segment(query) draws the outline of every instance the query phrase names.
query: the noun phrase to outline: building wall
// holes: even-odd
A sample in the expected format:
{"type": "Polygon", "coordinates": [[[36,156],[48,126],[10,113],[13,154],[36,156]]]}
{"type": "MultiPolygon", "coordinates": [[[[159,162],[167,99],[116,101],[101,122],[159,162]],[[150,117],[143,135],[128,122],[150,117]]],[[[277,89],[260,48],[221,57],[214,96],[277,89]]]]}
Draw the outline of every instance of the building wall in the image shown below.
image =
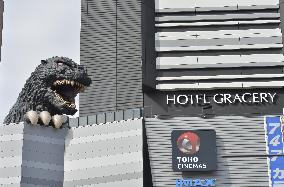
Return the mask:
{"type": "Polygon", "coordinates": [[[283,87],[283,65],[284,57],[282,53],[283,48],[280,24],[279,0],[270,0],[250,1],[234,0],[213,2],[208,0],[200,1],[180,1],[176,2],[165,0],[155,0],[155,7],[156,13],[155,22],[155,26],[157,30],[155,37],[155,49],[157,53],[156,64],[156,69],[158,74],[156,78],[157,83],[156,88],[162,91],[187,90],[228,89],[269,88],[276,88],[283,87]]]}
{"type": "Polygon", "coordinates": [[[157,187],[168,186],[175,186],[176,179],[197,178],[217,178],[217,186],[228,187],[226,186],[269,186],[264,124],[264,115],[281,115],[283,111],[284,64],[283,47],[283,1],[275,0],[226,0],[222,1],[202,0],[189,1],[185,0],[174,1],[170,0],[152,0],[144,3],[143,16],[143,40],[144,44],[143,73],[144,105],[147,142],[153,186],[157,187]],[[199,129],[216,129],[217,141],[217,155],[218,159],[217,172],[173,172],[172,165],[171,134],[172,130],[196,130],[199,129]],[[228,94],[233,95],[247,93],[261,93],[270,92],[277,93],[277,100],[273,103],[261,103],[247,104],[243,103],[225,104],[215,104],[212,99],[215,94],[228,94]],[[175,95],[206,95],[207,102],[181,105],[175,104],[167,104],[167,95],[171,96],[175,95]]]}
{"type": "Polygon", "coordinates": [[[143,187],[143,166],[142,135],[142,119],[140,115],[123,120],[106,122],[98,124],[87,125],[80,122],[80,126],[70,128],[54,129],[53,127],[33,126],[23,123],[0,126],[0,186],[9,187],[17,187],[21,186],[28,187],[61,187],[86,186],[107,187],[111,186],[124,187],[143,187]]]}
{"type": "Polygon", "coordinates": [[[90,115],[101,112],[112,111],[123,109],[136,108],[142,107],[143,103],[142,92],[142,71],[141,67],[142,57],[141,15],[141,0],[82,0],[81,43],[81,64],[88,66],[88,72],[93,81],[90,88],[84,93],[80,94],[80,116],[90,115]]]}
{"type": "Polygon", "coordinates": [[[185,1],[155,0],[147,2],[143,15],[145,20],[153,19],[150,21],[144,21],[144,37],[147,41],[145,45],[143,67],[144,77],[143,81],[144,91],[144,108],[150,108],[153,113],[159,115],[166,115],[170,114],[184,116],[188,114],[195,116],[205,115],[208,111],[214,115],[267,114],[282,113],[284,77],[283,70],[284,65],[282,27],[283,3],[278,0],[244,1],[240,0],[220,1],[213,3],[209,0],[195,1],[185,1]],[[279,96],[277,102],[273,104],[253,106],[233,105],[228,106],[202,105],[174,109],[164,104],[166,94],[207,94],[210,100],[215,93],[225,93],[233,94],[247,92],[276,92],[279,96]]]}
{"type": "Polygon", "coordinates": [[[118,187],[130,187],[134,186],[141,187],[143,186],[143,168],[142,145],[142,119],[136,119],[127,121],[103,124],[92,126],[88,126],[73,128],[69,131],[65,140],[65,145],[64,166],[65,170],[64,177],[64,187],[68,187],[88,185],[99,187],[117,186],[118,187]]]}
{"type": "Polygon", "coordinates": [[[23,140],[22,142],[20,138],[16,137],[23,134],[23,127],[19,127],[19,125],[12,125],[8,126],[0,126],[0,184],[4,185],[8,187],[12,186],[16,187],[20,187],[21,179],[21,172],[22,156],[22,152],[23,140]]]}
{"type": "Polygon", "coordinates": [[[269,186],[269,179],[266,152],[266,147],[264,125],[264,117],[262,116],[247,117],[241,116],[222,116],[209,119],[205,119],[197,117],[179,117],[168,119],[145,118],[147,138],[153,183],[154,187],[175,186],[177,179],[188,178],[200,178],[198,179],[212,178],[216,179],[217,186],[226,187],[247,187],[252,186],[265,187],[269,186]],[[216,132],[217,138],[217,170],[213,172],[172,172],[172,165],[171,130],[200,130],[202,129],[214,129],[216,132]]]}
{"type": "Polygon", "coordinates": [[[4,7],[4,1],[2,0],[0,2],[0,62],[1,60],[1,56],[2,52],[1,54],[2,40],[2,35],[3,25],[3,21],[4,7]]]}
{"type": "Polygon", "coordinates": [[[51,186],[58,187],[63,185],[64,175],[64,138],[66,133],[66,129],[63,129],[55,131],[53,128],[35,127],[28,125],[24,125],[24,122],[19,124],[13,124],[1,126],[1,149],[1,161],[0,184],[6,187],[23,186],[51,186]]]}

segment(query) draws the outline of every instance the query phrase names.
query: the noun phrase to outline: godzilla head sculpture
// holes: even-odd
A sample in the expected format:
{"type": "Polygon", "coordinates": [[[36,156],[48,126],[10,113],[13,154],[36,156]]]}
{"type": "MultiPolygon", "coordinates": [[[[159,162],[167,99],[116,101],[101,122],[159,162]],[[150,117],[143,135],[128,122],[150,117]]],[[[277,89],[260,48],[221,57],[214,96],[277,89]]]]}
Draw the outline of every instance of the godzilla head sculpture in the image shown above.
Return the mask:
{"type": "MultiPolygon", "coordinates": [[[[75,103],[75,98],[77,94],[84,91],[91,83],[91,79],[89,78],[85,67],[77,64],[70,59],[65,57],[53,57],[46,60],[42,60],[40,64],[31,75],[26,82],[16,102],[6,117],[4,121],[5,124],[23,122],[27,117],[31,123],[33,117],[39,117],[40,121],[44,121],[45,126],[49,122],[52,116],[56,116],[64,114],[70,115],[74,115],[77,111],[75,103]],[[45,112],[44,114],[40,114],[41,112],[45,112]]],[[[33,122],[34,124],[37,120],[33,122]]]]}

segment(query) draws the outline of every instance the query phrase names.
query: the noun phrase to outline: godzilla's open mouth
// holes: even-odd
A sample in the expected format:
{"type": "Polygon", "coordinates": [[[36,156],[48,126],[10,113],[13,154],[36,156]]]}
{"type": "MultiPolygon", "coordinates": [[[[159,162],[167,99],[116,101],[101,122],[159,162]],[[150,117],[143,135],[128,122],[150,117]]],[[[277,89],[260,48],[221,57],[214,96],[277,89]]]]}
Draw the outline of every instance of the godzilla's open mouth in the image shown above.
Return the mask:
{"type": "Polygon", "coordinates": [[[76,108],[75,102],[75,98],[79,92],[84,92],[87,87],[83,84],[77,81],[73,80],[68,80],[65,79],[61,80],[56,80],[51,87],[56,97],[66,106],[70,108],[76,108]]]}

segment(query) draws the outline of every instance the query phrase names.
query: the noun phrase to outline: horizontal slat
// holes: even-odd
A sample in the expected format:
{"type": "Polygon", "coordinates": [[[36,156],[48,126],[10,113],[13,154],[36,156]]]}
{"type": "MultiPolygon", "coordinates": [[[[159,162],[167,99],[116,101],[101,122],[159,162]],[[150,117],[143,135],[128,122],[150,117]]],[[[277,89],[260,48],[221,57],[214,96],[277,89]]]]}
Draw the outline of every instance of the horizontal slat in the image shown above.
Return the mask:
{"type": "Polygon", "coordinates": [[[224,68],[229,67],[227,68],[236,67],[254,67],[277,66],[284,66],[284,56],[281,54],[258,54],[256,55],[231,55],[209,56],[200,56],[172,57],[158,57],[156,67],[158,69],[188,69],[209,68],[224,68]]]}
{"type": "Polygon", "coordinates": [[[257,10],[274,9],[278,9],[279,7],[278,3],[277,5],[264,5],[246,6],[224,6],[216,7],[218,6],[206,7],[200,7],[190,8],[192,7],[184,8],[168,8],[158,9],[156,8],[155,12],[158,13],[169,13],[188,12],[198,12],[217,11],[228,11],[247,10],[257,10]]]}
{"type": "Polygon", "coordinates": [[[193,21],[212,20],[247,20],[265,18],[274,18],[276,19],[280,17],[280,13],[254,13],[250,14],[234,14],[216,15],[205,15],[187,16],[163,16],[157,17],[154,19],[158,22],[177,21],[193,21]]]}
{"type": "Polygon", "coordinates": [[[246,45],[265,44],[281,44],[282,42],[282,37],[254,37],[250,38],[229,38],[219,39],[221,38],[215,39],[204,39],[198,40],[194,39],[184,40],[164,40],[156,41],[156,48],[171,47],[175,48],[176,47],[184,47],[203,46],[222,46],[241,45],[246,45]]]}
{"type": "Polygon", "coordinates": [[[113,166],[123,164],[128,164],[133,163],[142,162],[142,151],[137,151],[139,152],[134,152],[121,154],[111,155],[99,157],[88,158],[84,158],[77,160],[75,160],[65,161],[64,166],[65,171],[71,171],[84,169],[89,168],[99,167],[103,167],[113,165],[113,166]]]}
{"type": "MultiPolygon", "coordinates": [[[[114,175],[124,174],[138,172],[136,171],[141,172],[143,169],[143,163],[141,162],[133,162],[125,164],[109,165],[103,167],[91,168],[80,170],[66,171],[64,174],[64,180],[68,181],[73,180],[79,180],[91,178],[96,177],[104,177],[114,175]]],[[[142,153],[141,156],[142,158],[142,153]]]]}
{"type": "Polygon", "coordinates": [[[180,8],[184,11],[194,11],[197,9],[202,8],[209,11],[210,10],[236,10],[241,9],[238,7],[247,7],[247,9],[252,9],[255,7],[260,7],[269,6],[278,7],[279,3],[279,0],[226,0],[220,0],[216,1],[208,0],[195,0],[191,1],[185,0],[174,1],[170,0],[155,0],[155,6],[156,12],[167,12],[167,10],[172,12],[176,11],[177,13],[180,8]]]}
{"type": "Polygon", "coordinates": [[[268,24],[278,24],[282,21],[278,20],[272,20],[267,19],[269,20],[260,20],[242,21],[225,21],[213,22],[209,22],[205,21],[201,22],[185,23],[186,22],[168,23],[160,23],[154,25],[157,27],[182,27],[187,26],[191,27],[208,26],[218,26],[235,25],[251,25],[268,24]]]}
{"type": "Polygon", "coordinates": [[[269,179],[267,169],[267,158],[263,157],[254,157],[252,156],[240,157],[240,155],[262,155],[266,154],[266,147],[263,116],[254,117],[232,116],[219,116],[213,118],[205,119],[194,117],[177,117],[163,120],[159,119],[147,118],[145,120],[149,153],[152,175],[156,187],[169,186],[174,186],[176,179],[183,178],[198,178],[215,178],[217,183],[216,186],[220,186],[224,187],[235,186],[241,187],[258,186],[267,187],[269,179]],[[196,130],[199,129],[215,129],[217,135],[216,139],[217,145],[217,164],[218,166],[216,172],[204,173],[189,173],[173,172],[171,163],[172,159],[172,155],[171,134],[172,130],[196,130]],[[223,157],[232,155],[237,157],[223,157]]]}
{"type": "Polygon", "coordinates": [[[204,46],[180,47],[156,47],[156,51],[159,52],[178,51],[198,51],[215,50],[230,50],[249,49],[262,49],[275,48],[273,49],[282,48],[283,46],[283,44],[255,44],[253,45],[231,45],[213,46],[204,46]]]}
{"type": "Polygon", "coordinates": [[[280,88],[284,87],[284,80],[282,81],[277,81],[257,82],[236,82],[216,83],[204,83],[184,84],[158,84],[156,87],[156,89],[165,91],[168,90],[170,91],[175,90],[201,90],[220,89],[233,89],[252,88],[280,88]]]}
{"type": "Polygon", "coordinates": [[[157,77],[156,80],[161,81],[167,81],[184,80],[204,80],[221,79],[244,79],[248,78],[251,79],[268,78],[279,78],[284,77],[284,74],[253,74],[251,75],[224,75],[206,76],[189,76],[171,77],[157,77]]]}
{"type": "Polygon", "coordinates": [[[156,35],[156,40],[180,40],[193,39],[197,40],[204,39],[214,39],[221,38],[219,39],[230,38],[242,38],[263,37],[280,37],[282,36],[281,29],[277,28],[278,29],[258,29],[238,30],[228,30],[208,31],[196,31],[176,32],[158,32],[156,35]]]}
{"type": "Polygon", "coordinates": [[[262,5],[277,5],[279,4],[279,0],[237,0],[238,6],[247,6],[262,5]]]}

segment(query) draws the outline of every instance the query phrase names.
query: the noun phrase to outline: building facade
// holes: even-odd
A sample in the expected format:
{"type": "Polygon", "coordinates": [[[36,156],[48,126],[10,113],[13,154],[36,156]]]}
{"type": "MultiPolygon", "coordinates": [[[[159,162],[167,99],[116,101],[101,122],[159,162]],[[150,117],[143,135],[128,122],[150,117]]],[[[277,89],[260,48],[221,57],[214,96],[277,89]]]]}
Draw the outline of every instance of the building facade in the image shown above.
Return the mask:
{"type": "Polygon", "coordinates": [[[176,179],[197,178],[203,179],[215,178],[217,186],[271,186],[271,172],[268,164],[270,156],[267,151],[267,144],[265,126],[265,117],[271,115],[282,115],[283,109],[284,64],[282,31],[283,9],[282,1],[276,0],[247,1],[239,0],[220,1],[200,0],[193,1],[181,0],[176,1],[166,0],[148,0],[139,2],[135,1],[126,1],[122,7],[120,1],[112,1],[97,2],[87,1],[82,4],[82,28],[81,59],[89,68],[95,82],[94,89],[89,90],[86,94],[81,96],[80,109],[82,115],[100,111],[116,110],[121,107],[132,108],[143,106],[145,119],[144,148],[144,186],[176,186],[176,179]],[[175,130],[216,130],[217,170],[209,172],[174,172],[172,168],[172,154],[171,133],[175,130]],[[119,87],[119,83],[131,86],[128,81],[134,77],[130,75],[125,79],[117,79],[119,75],[118,66],[130,72],[132,65],[136,70],[134,85],[139,83],[134,92],[125,87],[119,87]],[[136,42],[124,46],[119,43],[121,25],[129,32],[125,37],[136,42]],[[134,16],[137,24],[130,27],[123,26],[125,22],[131,24],[134,19],[128,19],[130,15],[134,16]],[[117,102],[119,97],[125,97],[121,105],[117,102]],[[129,56],[119,53],[123,48],[129,56]],[[119,10],[124,13],[125,17],[120,17],[119,10]],[[134,94],[138,99],[131,103],[134,94]],[[136,46],[136,50],[129,48],[132,44],[136,46]],[[110,84],[111,90],[104,81],[110,84]],[[142,61],[142,69],[138,65],[142,61]],[[91,35],[98,37],[91,39],[91,35]],[[103,58],[110,58],[106,62],[103,58]],[[142,98],[139,92],[143,91],[142,98]],[[95,19],[90,18],[96,14],[95,19]],[[92,109],[86,105],[92,105],[92,109]],[[133,52],[138,55],[129,54],[133,52]],[[135,61],[132,57],[137,57],[135,61]]]}
{"type": "Polygon", "coordinates": [[[81,49],[80,56],[82,64],[88,67],[88,73],[92,76],[93,82],[90,89],[87,92],[80,95],[80,115],[85,116],[101,112],[106,112],[124,109],[138,108],[143,106],[142,86],[142,42],[141,19],[142,5],[141,0],[82,0],[81,41],[81,49]]]}
{"type": "Polygon", "coordinates": [[[70,118],[69,123],[64,125],[69,128],[55,129],[52,127],[46,127],[38,125],[33,126],[22,122],[18,124],[0,125],[0,186],[7,187],[32,187],[36,186],[45,187],[60,187],[89,186],[103,187],[114,186],[130,186],[143,187],[143,181],[142,126],[141,110],[127,110],[109,114],[103,113],[86,117],[74,118],[70,118]]]}
{"type": "MultiPolygon", "coordinates": [[[[0,47],[2,47],[2,35],[3,25],[3,21],[4,7],[4,1],[2,1],[4,0],[0,1],[0,47]]],[[[0,62],[1,60],[1,49],[0,51],[0,62]]]]}
{"type": "Polygon", "coordinates": [[[191,1],[181,0],[177,1],[165,0],[156,0],[148,1],[144,8],[144,45],[143,78],[145,121],[147,141],[153,186],[183,186],[176,180],[181,179],[199,179],[204,180],[210,178],[216,179],[216,186],[277,186],[271,183],[271,175],[275,176],[275,170],[271,170],[269,163],[271,157],[268,153],[265,126],[265,120],[267,115],[283,115],[283,43],[282,30],[283,4],[277,0],[273,1],[244,1],[240,0],[218,1],[201,0],[191,1]],[[208,130],[210,129],[216,130],[217,170],[209,172],[174,172],[172,168],[172,141],[171,132],[177,130],[208,130]],[[268,99],[270,94],[274,99],[268,99]]]}

